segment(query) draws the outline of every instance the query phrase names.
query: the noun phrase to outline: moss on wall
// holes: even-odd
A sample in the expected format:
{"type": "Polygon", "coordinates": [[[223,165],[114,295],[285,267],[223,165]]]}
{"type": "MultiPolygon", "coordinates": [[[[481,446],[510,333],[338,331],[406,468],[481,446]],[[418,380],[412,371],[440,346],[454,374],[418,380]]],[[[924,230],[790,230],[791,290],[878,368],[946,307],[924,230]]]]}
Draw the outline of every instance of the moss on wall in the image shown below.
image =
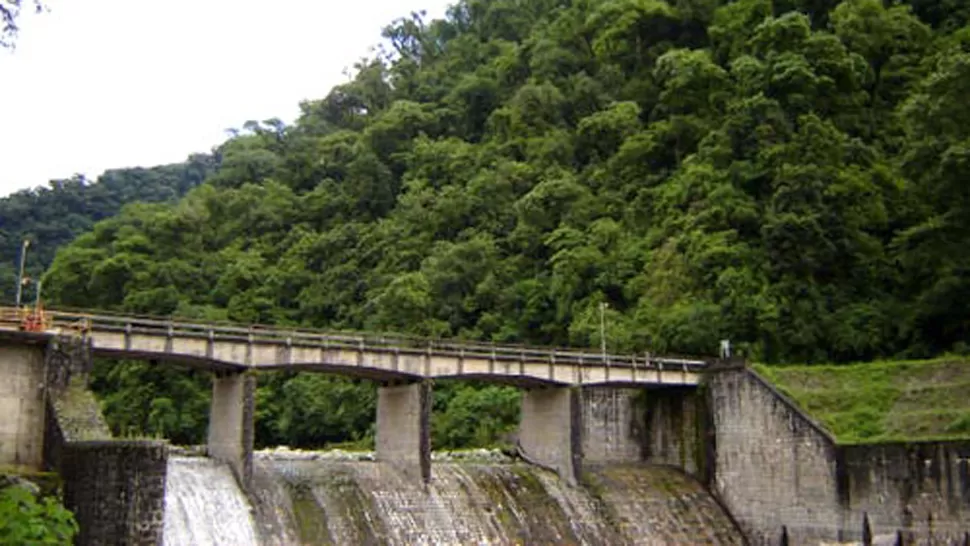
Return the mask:
{"type": "Polygon", "coordinates": [[[65,441],[109,440],[112,436],[110,430],[102,415],[100,405],[94,395],[87,387],[83,377],[72,377],[69,384],[65,388],[52,390],[50,401],[54,409],[57,424],[65,441]]]}

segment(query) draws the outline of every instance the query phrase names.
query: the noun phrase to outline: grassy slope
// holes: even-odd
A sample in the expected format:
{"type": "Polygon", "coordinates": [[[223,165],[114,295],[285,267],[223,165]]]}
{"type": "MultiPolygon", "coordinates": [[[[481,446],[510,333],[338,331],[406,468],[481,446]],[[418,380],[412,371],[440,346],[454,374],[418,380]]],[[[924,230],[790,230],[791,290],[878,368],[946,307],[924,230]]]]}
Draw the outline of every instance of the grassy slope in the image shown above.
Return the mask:
{"type": "Polygon", "coordinates": [[[944,358],[930,361],[902,361],[865,363],[849,365],[783,366],[754,365],[756,370],[833,433],[839,443],[868,443],[894,441],[914,441],[970,438],[970,361],[966,358],[944,358]]]}

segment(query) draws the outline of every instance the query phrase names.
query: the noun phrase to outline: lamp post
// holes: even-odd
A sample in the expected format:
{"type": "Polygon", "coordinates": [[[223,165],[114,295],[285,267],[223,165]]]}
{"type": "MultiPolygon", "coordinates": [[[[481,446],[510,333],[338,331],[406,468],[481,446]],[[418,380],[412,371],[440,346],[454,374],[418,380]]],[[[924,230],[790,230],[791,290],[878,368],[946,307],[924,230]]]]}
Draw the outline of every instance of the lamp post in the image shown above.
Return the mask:
{"type": "Polygon", "coordinates": [[[605,332],[605,311],[607,307],[607,302],[601,302],[599,306],[600,312],[600,325],[601,345],[602,357],[604,362],[608,361],[607,360],[607,350],[605,332]]]}
{"type": "Polygon", "coordinates": [[[22,298],[24,271],[25,267],[26,253],[29,246],[29,240],[25,239],[22,244],[19,268],[19,273],[17,281],[16,303],[16,307],[20,307],[22,298]]]}

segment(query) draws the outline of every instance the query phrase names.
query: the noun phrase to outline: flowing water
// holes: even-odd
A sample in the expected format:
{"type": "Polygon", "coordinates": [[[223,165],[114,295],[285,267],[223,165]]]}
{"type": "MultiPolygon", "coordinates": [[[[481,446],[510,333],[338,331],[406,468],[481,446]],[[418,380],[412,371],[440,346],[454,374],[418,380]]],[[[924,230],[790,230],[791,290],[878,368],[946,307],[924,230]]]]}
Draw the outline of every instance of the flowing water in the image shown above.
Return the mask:
{"type": "Polygon", "coordinates": [[[249,503],[238,486],[234,476],[227,465],[202,457],[169,456],[166,483],[165,508],[163,538],[165,546],[210,546],[221,545],[244,546],[259,546],[249,503]]]}
{"type": "Polygon", "coordinates": [[[426,485],[394,465],[314,454],[292,455],[258,452],[254,465],[254,485],[249,501],[239,490],[226,466],[205,459],[171,458],[166,499],[165,546],[223,544],[244,546],[385,545],[512,545],[606,545],[743,544],[739,531],[713,498],[697,483],[676,470],[662,467],[618,466],[590,471],[584,488],[569,487],[552,473],[521,463],[481,461],[434,462],[431,482],[426,485]]]}

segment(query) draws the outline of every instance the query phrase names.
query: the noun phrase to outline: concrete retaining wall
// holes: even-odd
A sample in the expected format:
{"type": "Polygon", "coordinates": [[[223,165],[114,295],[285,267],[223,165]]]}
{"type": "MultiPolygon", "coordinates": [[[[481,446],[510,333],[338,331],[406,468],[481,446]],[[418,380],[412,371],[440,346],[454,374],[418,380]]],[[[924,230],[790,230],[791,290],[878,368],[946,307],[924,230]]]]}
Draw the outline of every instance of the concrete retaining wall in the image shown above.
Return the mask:
{"type": "Polygon", "coordinates": [[[827,434],[754,374],[743,370],[718,372],[710,377],[709,392],[715,435],[713,488],[754,544],[778,545],[783,525],[787,527],[791,545],[818,543],[822,540],[837,540],[841,519],[837,485],[836,446],[827,434]]]}
{"type": "Polygon", "coordinates": [[[791,546],[863,539],[863,520],[868,518],[872,536],[889,538],[901,529],[907,541],[916,544],[952,544],[970,530],[970,482],[967,459],[970,455],[970,442],[841,446],[822,428],[752,370],[742,368],[711,373],[707,386],[714,429],[712,487],[755,545],[778,545],[785,527],[791,546]]]}
{"type": "Polygon", "coordinates": [[[44,347],[39,345],[7,344],[0,343],[0,417],[0,466],[13,466],[39,470],[43,467],[43,449],[45,422],[44,385],[44,347]]]}
{"type": "Polygon", "coordinates": [[[120,544],[135,546],[154,546],[162,542],[167,455],[167,446],[164,442],[144,441],[94,441],[67,443],[61,452],[62,464],[60,471],[64,481],[64,502],[66,507],[73,511],[81,529],[75,542],[78,546],[120,544]]]}
{"type": "Polygon", "coordinates": [[[86,371],[91,367],[78,345],[69,341],[53,343],[45,349],[48,386],[44,456],[46,467],[59,473],[64,480],[64,505],[74,512],[80,531],[74,542],[80,546],[114,544],[144,546],[161,544],[163,528],[165,483],[167,470],[167,443],[154,441],[114,441],[100,410],[100,405],[88,388],[86,371]]]}
{"type": "Polygon", "coordinates": [[[873,535],[894,534],[900,528],[908,530],[906,534],[929,544],[963,544],[962,540],[970,530],[970,441],[925,443],[840,446],[840,491],[844,512],[843,537],[855,540],[861,539],[862,519],[867,514],[873,535]]]}

